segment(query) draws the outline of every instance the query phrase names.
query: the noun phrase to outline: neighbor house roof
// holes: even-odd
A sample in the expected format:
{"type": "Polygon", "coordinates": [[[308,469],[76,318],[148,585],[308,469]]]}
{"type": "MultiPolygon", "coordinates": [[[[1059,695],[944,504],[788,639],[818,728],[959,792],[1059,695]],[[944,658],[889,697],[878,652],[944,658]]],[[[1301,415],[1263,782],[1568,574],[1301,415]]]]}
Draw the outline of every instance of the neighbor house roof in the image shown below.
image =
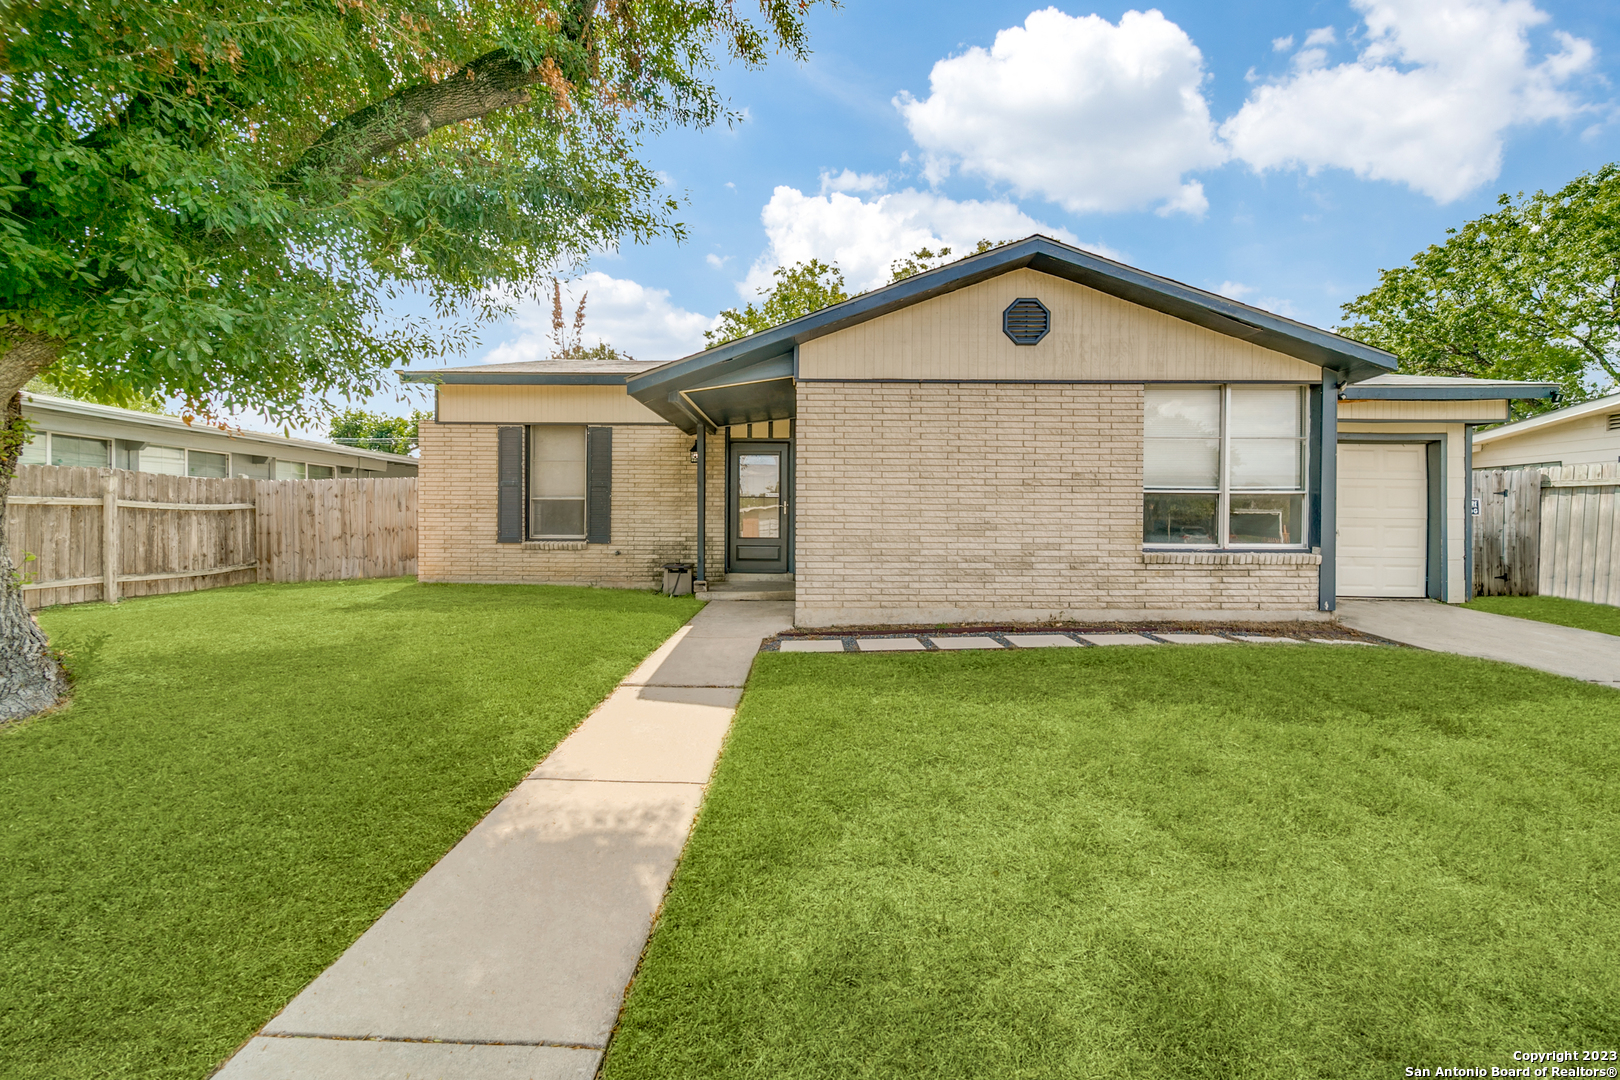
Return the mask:
{"type": "Polygon", "coordinates": [[[1620,410],[1620,394],[1612,394],[1607,396],[1480,432],[1474,436],[1475,446],[1541,429],[1552,427],[1598,413],[1620,410]]]}
{"type": "Polygon", "coordinates": [[[1024,267],[1069,280],[1122,299],[1334,371],[1351,383],[1391,371],[1397,358],[1383,350],[1177,281],[1154,275],[1038,234],[922,273],[742,339],[671,362],[629,379],[629,392],[650,408],[686,428],[692,421],[668,396],[673,392],[716,381],[792,353],[797,345],[1024,267]]]}
{"type": "Polygon", "coordinates": [[[606,361],[594,359],[544,360],[401,372],[401,381],[417,383],[482,384],[557,384],[564,385],[623,384],[632,375],[649,371],[662,365],[661,361],[645,362],[628,359],[606,361]]]}
{"type": "Polygon", "coordinates": [[[1559,388],[1555,383],[1398,374],[1390,373],[1346,385],[1340,390],[1340,397],[1347,399],[1465,400],[1538,399],[1556,399],[1559,388]]]}
{"type": "MultiPolygon", "coordinates": [[[[211,439],[223,438],[271,447],[292,448],[336,453],[374,462],[420,465],[416,458],[326,442],[300,439],[240,429],[220,429],[201,422],[190,424],[177,417],[86,402],[25,391],[22,395],[23,405],[31,411],[60,414],[145,428],[150,432],[171,431],[178,437],[184,435],[195,441],[199,436],[211,439]]],[[[152,434],[151,438],[162,438],[161,434],[152,434]]]]}

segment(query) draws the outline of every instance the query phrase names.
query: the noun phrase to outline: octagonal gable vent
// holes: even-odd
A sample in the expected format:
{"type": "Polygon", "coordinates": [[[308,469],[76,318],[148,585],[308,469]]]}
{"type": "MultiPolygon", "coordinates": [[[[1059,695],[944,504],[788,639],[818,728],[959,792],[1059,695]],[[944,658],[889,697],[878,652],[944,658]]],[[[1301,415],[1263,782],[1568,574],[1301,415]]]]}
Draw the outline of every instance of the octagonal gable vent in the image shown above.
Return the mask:
{"type": "Polygon", "coordinates": [[[1036,298],[1019,298],[1007,307],[1003,314],[1003,330],[1007,337],[1018,345],[1035,345],[1045,337],[1050,330],[1051,318],[1050,311],[1036,298]]]}

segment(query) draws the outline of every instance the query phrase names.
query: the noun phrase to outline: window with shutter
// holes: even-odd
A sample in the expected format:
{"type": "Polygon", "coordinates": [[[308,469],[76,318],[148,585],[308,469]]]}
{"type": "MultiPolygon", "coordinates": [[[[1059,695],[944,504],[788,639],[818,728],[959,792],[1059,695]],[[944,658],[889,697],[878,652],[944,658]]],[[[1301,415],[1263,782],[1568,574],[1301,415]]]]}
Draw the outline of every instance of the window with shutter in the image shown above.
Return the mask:
{"type": "Polygon", "coordinates": [[[612,427],[589,427],[587,442],[587,542],[609,544],[611,533],[612,475],[612,427]]]}
{"type": "Polygon", "coordinates": [[[501,543],[521,543],[523,539],[523,427],[498,427],[498,471],[497,540],[501,543]]]}

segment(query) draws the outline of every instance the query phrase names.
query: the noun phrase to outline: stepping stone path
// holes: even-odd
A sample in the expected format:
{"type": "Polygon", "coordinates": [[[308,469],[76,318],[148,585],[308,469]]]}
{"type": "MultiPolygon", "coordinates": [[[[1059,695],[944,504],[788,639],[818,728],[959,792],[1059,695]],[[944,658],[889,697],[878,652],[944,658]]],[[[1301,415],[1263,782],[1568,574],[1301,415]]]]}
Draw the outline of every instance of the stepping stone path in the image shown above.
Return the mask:
{"type": "MultiPolygon", "coordinates": [[[[1232,633],[1223,635],[1193,632],[1152,631],[1140,633],[1112,632],[1085,633],[1071,632],[1018,632],[989,635],[956,634],[874,637],[851,635],[846,638],[783,638],[776,643],[778,651],[789,653],[891,652],[1003,650],[1009,646],[1017,649],[1160,644],[1187,645],[1240,643],[1269,644],[1303,644],[1299,638],[1258,634],[1232,633]],[[853,644],[853,649],[846,648],[846,641],[853,644]]],[[[1374,642],[1345,639],[1311,638],[1311,642],[1322,644],[1372,646],[1374,642]]]]}

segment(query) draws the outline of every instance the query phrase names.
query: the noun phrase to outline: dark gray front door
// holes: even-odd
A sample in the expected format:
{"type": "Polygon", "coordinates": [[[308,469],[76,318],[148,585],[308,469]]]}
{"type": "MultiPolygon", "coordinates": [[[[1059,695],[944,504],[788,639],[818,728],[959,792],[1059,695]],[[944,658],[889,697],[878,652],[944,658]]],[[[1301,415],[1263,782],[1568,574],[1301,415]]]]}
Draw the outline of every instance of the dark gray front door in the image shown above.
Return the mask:
{"type": "Polygon", "coordinates": [[[728,483],[729,496],[728,571],[736,573],[786,573],[790,563],[791,521],[789,500],[791,496],[791,457],[788,443],[747,441],[730,444],[728,483]]]}

